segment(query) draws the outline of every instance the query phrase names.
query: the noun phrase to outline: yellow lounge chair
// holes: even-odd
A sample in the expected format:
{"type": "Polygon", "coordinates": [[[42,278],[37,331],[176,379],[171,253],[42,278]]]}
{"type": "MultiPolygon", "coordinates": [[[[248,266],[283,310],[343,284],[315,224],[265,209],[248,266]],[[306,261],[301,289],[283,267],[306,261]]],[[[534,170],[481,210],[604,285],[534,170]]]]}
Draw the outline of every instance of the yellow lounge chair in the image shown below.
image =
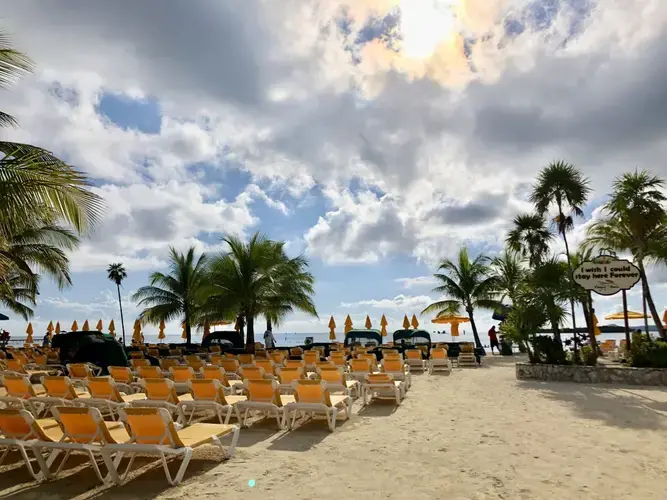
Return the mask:
{"type": "Polygon", "coordinates": [[[175,359],[165,358],[160,358],[159,361],[160,368],[164,371],[169,371],[169,369],[173,366],[181,366],[179,360],[175,359]]]}
{"type": "Polygon", "coordinates": [[[250,411],[257,411],[264,416],[272,415],[275,416],[279,428],[283,429],[283,419],[284,403],[293,402],[294,396],[281,396],[278,387],[277,380],[260,379],[258,380],[244,380],[244,387],[247,400],[238,402],[237,405],[238,410],[244,412],[241,425],[246,426],[247,419],[250,411]]]}
{"type": "MultiPolygon", "coordinates": [[[[31,423],[31,427],[39,434],[36,441],[31,444],[34,452],[40,455],[45,450],[52,450],[45,462],[46,467],[43,471],[44,475],[50,478],[56,477],[62,469],[72,452],[80,452],[86,454],[100,482],[121,482],[117,472],[117,466],[113,464],[110,450],[106,447],[110,444],[116,444],[129,441],[130,437],[120,422],[105,422],[97,408],[89,407],[59,407],[52,408],[55,419],[59,423],[59,428],[44,429],[38,430],[35,422],[31,423]],[[51,472],[50,467],[60,452],[65,452],[64,456],[56,470],[51,472]],[[102,474],[95,455],[101,456],[107,469],[106,476],[102,474]]],[[[26,422],[30,423],[30,417],[24,415],[26,422]]]]}
{"type": "Polygon", "coordinates": [[[38,394],[35,387],[31,384],[29,378],[24,375],[14,375],[6,374],[3,378],[3,384],[6,390],[6,395],[0,398],[0,402],[4,403],[9,408],[22,409],[26,409],[35,413],[35,415],[40,415],[43,409],[35,409],[30,399],[42,395],[46,394],[42,391],[38,394]]]}
{"type": "Polygon", "coordinates": [[[239,373],[240,367],[239,361],[235,359],[231,358],[224,358],[219,362],[220,366],[224,369],[227,376],[230,380],[241,380],[239,373]]]}
{"type": "Polygon", "coordinates": [[[342,368],[334,366],[323,366],[317,368],[317,375],[319,379],[327,382],[327,387],[330,392],[342,391],[346,395],[358,397],[360,394],[360,383],[356,380],[347,380],[346,375],[342,368]]]}
{"type": "Polygon", "coordinates": [[[175,388],[178,393],[184,393],[189,391],[189,386],[187,382],[195,378],[195,373],[194,369],[190,366],[172,366],[169,370],[171,375],[171,379],[173,380],[175,388]]]}
{"type": "Polygon", "coordinates": [[[367,374],[363,385],[362,383],[363,406],[368,405],[369,399],[378,398],[388,398],[395,399],[396,404],[400,406],[401,400],[405,394],[403,382],[397,381],[388,373],[367,374]]]}
{"type": "Polygon", "coordinates": [[[71,406],[82,403],[81,399],[89,398],[89,394],[82,389],[76,389],[69,377],[61,376],[47,376],[41,378],[41,383],[45,391],[45,395],[40,395],[36,397],[31,397],[30,401],[34,409],[38,409],[40,404],[42,414],[47,413],[53,405],[67,406],[71,406]]]}
{"type": "Polygon", "coordinates": [[[348,377],[352,380],[356,380],[363,381],[368,373],[374,373],[374,367],[370,359],[366,358],[361,358],[359,359],[353,359],[349,360],[349,370],[348,377]]]}
{"type": "Polygon", "coordinates": [[[220,382],[226,394],[230,395],[235,393],[242,392],[242,386],[232,386],[226,374],[225,370],[221,366],[213,365],[209,365],[201,368],[200,370],[201,378],[205,380],[210,380],[214,379],[220,382]]]}
{"type": "Polygon", "coordinates": [[[450,361],[448,357],[448,353],[446,349],[440,348],[431,349],[430,356],[428,361],[429,369],[429,374],[433,374],[434,371],[441,370],[447,373],[451,373],[452,366],[450,361]]]}
{"type": "Polygon", "coordinates": [[[158,366],[154,366],[151,365],[147,366],[139,366],[137,369],[137,376],[142,379],[152,378],[164,378],[164,371],[158,366]]]}
{"type": "Polygon", "coordinates": [[[125,455],[132,455],[125,471],[119,475],[119,483],[123,482],[130,471],[137,454],[149,454],[158,456],[165,472],[166,478],[170,485],[176,485],[181,482],[192,457],[193,449],[205,444],[212,444],[218,446],[223,452],[226,458],[232,458],[238,440],[239,432],[239,427],[235,425],[197,423],[178,431],[168,411],[162,408],[128,408],[121,411],[121,418],[130,434],[130,441],[124,444],[109,444],[106,448],[112,452],[116,452],[114,463],[116,469],[125,455]],[[182,463],[173,479],[169,471],[167,460],[168,456],[182,458],[182,463]],[[231,445],[225,449],[222,444],[221,438],[231,435],[231,445]]]}
{"type": "Polygon", "coordinates": [[[176,393],[173,381],[162,378],[154,378],[152,379],[144,379],[144,384],[146,399],[129,402],[132,407],[153,407],[164,408],[177,415],[177,421],[181,424],[185,422],[185,415],[180,404],[184,401],[191,401],[193,397],[189,394],[184,394],[179,398],[176,393]]]}
{"type": "Polygon", "coordinates": [[[246,401],[246,396],[230,395],[226,395],[222,385],[217,379],[208,379],[206,380],[192,380],[188,381],[189,389],[192,396],[192,401],[183,401],[181,404],[184,412],[188,409],[192,410],[188,424],[190,424],[197,410],[214,410],[219,419],[220,423],[228,424],[233,411],[236,410],[237,417],[240,423],[240,414],[235,405],[240,401],[246,401]]]}
{"type": "Polygon", "coordinates": [[[19,359],[5,359],[6,372],[10,375],[23,375],[27,376],[32,380],[39,380],[40,376],[50,375],[49,370],[39,370],[41,369],[34,370],[28,369],[26,363],[24,363],[23,358],[19,359]]]}
{"type": "Polygon", "coordinates": [[[116,416],[119,409],[126,407],[133,401],[139,401],[145,399],[145,394],[141,393],[134,393],[127,395],[122,394],[119,390],[113,378],[109,377],[92,377],[87,380],[87,387],[90,394],[90,398],[82,399],[81,403],[86,406],[93,407],[105,412],[104,416],[109,416],[112,420],[116,420],[116,416]]]}
{"type": "Polygon", "coordinates": [[[307,371],[315,371],[315,366],[316,362],[320,361],[320,355],[319,351],[310,349],[306,351],[302,354],[302,358],[306,366],[307,371]]]}
{"type": "Polygon", "coordinates": [[[279,382],[278,386],[279,390],[282,394],[292,394],[293,390],[292,381],[305,379],[302,368],[288,368],[284,367],[277,370],[279,382]]]}
{"type": "Polygon", "coordinates": [[[339,410],[343,411],[345,420],[351,416],[349,412],[352,405],[352,398],[349,396],[331,395],[327,387],[327,382],[323,380],[295,380],[293,383],[295,401],[287,403],[284,408],[283,415],[283,428],[287,423],[291,412],[292,418],[289,424],[289,428],[292,429],[297,417],[300,412],[313,414],[318,413],[324,414],[327,420],[329,430],[333,432],[335,430],[337,414],[339,410]]]}
{"type": "Polygon", "coordinates": [[[307,370],[306,369],[306,365],[304,360],[291,360],[287,359],[289,360],[285,360],[284,364],[285,368],[289,368],[293,369],[296,368],[300,368],[303,372],[305,374],[307,370]]]}
{"type": "Polygon", "coordinates": [[[135,372],[139,367],[147,366],[151,366],[150,360],[146,359],[130,359],[130,365],[135,372]]]}
{"type": "Polygon", "coordinates": [[[257,379],[272,378],[272,376],[266,376],[263,368],[253,366],[249,365],[245,365],[240,368],[240,374],[243,380],[250,379],[256,380],[257,379]]]}
{"type": "Polygon", "coordinates": [[[412,372],[413,367],[423,371],[426,369],[426,363],[423,357],[423,353],[421,349],[405,349],[405,362],[409,367],[412,372]]]}
{"type": "Polygon", "coordinates": [[[275,365],[282,366],[286,358],[285,354],[281,351],[273,351],[269,353],[270,358],[274,363],[275,365]]]}
{"type": "Polygon", "coordinates": [[[255,366],[264,370],[265,374],[272,375],[270,376],[275,376],[275,365],[273,361],[269,359],[255,359],[255,366]]]}
{"type": "Polygon", "coordinates": [[[252,354],[239,354],[238,356],[238,360],[241,366],[248,365],[252,366],[253,365],[254,365],[255,356],[252,354]]]}
{"type": "Polygon", "coordinates": [[[405,364],[403,360],[399,358],[393,358],[383,358],[381,364],[382,372],[390,374],[396,380],[405,382],[406,390],[411,386],[411,375],[410,370],[407,364],[405,364]]]}
{"type": "Polygon", "coordinates": [[[85,386],[85,380],[89,377],[97,376],[101,373],[102,369],[90,363],[71,363],[66,366],[69,378],[75,383],[80,383],[85,386]]]}
{"type": "Polygon", "coordinates": [[[114,380],[119,390],[129,394],[139,392],[142,390],[141,384],[137,380],[131,369],[125,366],[109,366],[108,369],[110,375],[114,380]]]}
{"type": "Polygon", "coordinates": [[[210,353],[221,353],[222,350],[220,345],[212,345],[208,347],[210,353]]]}

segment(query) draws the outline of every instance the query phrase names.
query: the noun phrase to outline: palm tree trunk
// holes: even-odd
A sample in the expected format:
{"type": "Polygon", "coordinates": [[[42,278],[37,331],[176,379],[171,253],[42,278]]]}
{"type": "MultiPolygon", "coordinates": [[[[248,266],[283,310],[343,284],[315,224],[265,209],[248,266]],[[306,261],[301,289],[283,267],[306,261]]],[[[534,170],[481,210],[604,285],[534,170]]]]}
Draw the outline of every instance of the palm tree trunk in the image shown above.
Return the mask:
{"type": "Polygon", "coordinates": [[[473,312],[472,308],[467,310],[470,320],[474,338],[475,344],[477,349],[481,350],[481,354],[484,355],[486,354],[479,337],[475,321],[474,322],[473,312]]]}
{"type": "Polygon", "coordinates": [[[266,330],[270,332],[272,332],[272,322],[270,317],[267,317],[266,320],[266,330]]]}
{"type": "Polygon", "coordinates": [[[119,304],[122,332],[122,338],[123,344],[125,347],[125,333],[124,322],[122,304],[120,290],[120,286],[117,282],[117,289],[119,304]]]}
{"type": "Polygon", "coordinates": [[[255,353],[255,347],[254,324],[254,315],[250,314],[246,314],[246,324],[247,328],[246,333],[246,352],[251,353],[255,353]]]}
{"type": "Polygon", "coordinates": [[[191,329],[190,318],[188,314],[186,312],[184,320],[186,335],[186,346],[190,346],[192,341],[191,338],[191,329]]]}
{"type": "MultiPolygon", "coordinates": [[[[647,304],[659,334],[661,338],[665,339],[667,338],[660,318],[651,294],[643,263],[643,259],[638,259],[637,262],[640,272],[644,297],[645,306],[647,304]]],[[[646,326],[647,334],[648,336],[648,326],[646,326]]]]}
{"type": "Polygon", "coordinates": [[[592,306],[592,300],[591,293],[587,291],[587,300],[582,302],[582,307],[587,328],[590,344],[594,352],[598,355],[599,353],[597,342],[595,335],[592,314],[593,309],[592,306]]]}
{"type": "MultiPolygon", "coordinates": [[[[576,329],[575,308],[574,303],[574,299],[570,297],[571,313],[572,327],[574,335],[573,334],[574,344],[574,359],[578,361],[578,342],[576,329]]],[[[567,261],[570,278],[571,282],[573,282],[573,271],[571,263],[570,256],[569,246],[565,232],[565,229],[561,233],[564,241],[566,252],[567,261]]],[[[559,200],[558,207],[559,205],[559,221],[564,220],[564,215],[561,208],[559,200]]]]}

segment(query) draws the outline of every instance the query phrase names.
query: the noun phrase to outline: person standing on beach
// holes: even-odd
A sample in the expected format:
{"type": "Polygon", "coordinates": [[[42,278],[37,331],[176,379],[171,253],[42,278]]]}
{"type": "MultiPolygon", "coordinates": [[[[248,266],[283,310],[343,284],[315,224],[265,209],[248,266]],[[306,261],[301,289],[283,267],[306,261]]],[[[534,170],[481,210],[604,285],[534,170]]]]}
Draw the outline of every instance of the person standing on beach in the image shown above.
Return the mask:
{"type": "Polygon", "coordinates": [[[267,329],[264,334],[264,344],[266,349],[271,349],[275,347],[275,339],[273,336],[272,331],[267,329]]]}
{"type": "Polygon", "coordinates": [[[495,325],[493,325],[490,330],[489,328],[488,334],[490,342],[490,348],[493,356],[494,352],[494,347],[498,350],[499,355],[500,353],[500,348],[495,327],[495,325]]]}

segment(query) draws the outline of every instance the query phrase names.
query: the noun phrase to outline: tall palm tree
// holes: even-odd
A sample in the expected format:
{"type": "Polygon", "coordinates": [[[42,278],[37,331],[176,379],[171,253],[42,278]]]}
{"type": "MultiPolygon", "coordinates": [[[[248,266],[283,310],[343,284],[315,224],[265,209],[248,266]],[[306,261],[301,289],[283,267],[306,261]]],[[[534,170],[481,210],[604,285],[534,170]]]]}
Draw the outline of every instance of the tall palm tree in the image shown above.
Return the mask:
{"type": "Polygon", "coordinates": [[[155,272],[150,277],[150,285],[142,287],[133,295],[133,300],[139,301],[137,305],[146,307],[140,314],[140,319],[145,323],[158,324],[162,321],[167,322],[176,319],[181,320],[185,326],[187,344],[191,344],[191,327],[201,322],[205,300],[211,291],[208,274],[208,259],[205,253],[196,258],[194,247],[190,247],[186,253],[180,253],[170,246],[169,265],[169,273],[155,272]]]}
{"type": "Polygon", "coordinates": [[[122,263],[113,263],[108,266],[107,271],[107,276],[110,281],[114,282],[117,286],[117,290],[120,314],[121,319],[122,335],[123,345],[125,345],[125,333],[123,312],[121,295],[120,292],[120,287],[123,280],[127,278],[127,273],[122,263]]]}
{"type": "Polygon", "coordinates": [[[572,301],[572,290],[571,281],[567,264],[553,256],[536,267],[528,277],[527,282],[526,293],[532,295],[537,303],[541,304],[552,327],[555,339],[560,343],[561,339],[560,328],[567,316],[564,306],[568,300],[572,301]]]}
{"type": "Polygon", "coordinates": [[[227,237],[223,240],[229,247],[229,251],[214,258],[211,264],[211,278],[213,289],[209,307],[222,311],[221,314],[229,314],[230,309],[244,319],[246,330],[246,346],[249,352],[253,352],[255,340],[254,329],[256,316],[263,315],[271,322],[281,319],[287,312],[297,309],[316,315],[311,296],[313,292],[313,277],[305,271],[307,263],[303,257],[288,259],[284,253],[283,244],[272,241],[257,232],[247,243],[235,237],[227,237]]]}
{"type": "MultiPolygon", "coordinates": [[[[573,283],[572,288],[573,288],[572,292],[575,296],[575,300],[581,304],[589,336],[589,340],[593,348],[597,351],[597,342],[593,330],[593,321],[591,307],[592,298],[591,297],[591,292],[585,290],[581,287],[573,283]]],[[[571,264],[573,269],[578,268],[582,263],[592,261],[594,257],[592,248],[581,245],[577,250],[574,255],[571,256],[571,264]]]]}
{"type": "Polygon", "coordinates": [[[513,228],[509,231],[506,242],[510,250],[519,254],[523,257],[528,259],[530,267],[538,266],[546,257],[549,253],[549,246],[554,237],[547,227],[543,216],[538,214],[521,214],[516,217],[513,222],[513,228]]]}
{"type": "MultiPolygon", "coordinates": [[[[60,160],[47,151],[31,145],[0,141],[0,217],[4,219],[11,217],[21,219],[37,207],[43,207],[50,210],[80,233],[101,221],[104,213],[104,205],[101,198],[88,190],[91,184],[85,175],[60,160]]],[[[6,88],[32,69],[32,62],[23,54],[12,48],[8,36],[0,31],[0,88],[6,88]]],[[[14,126],[17,122],[11,115],[0,111],[0,126],[14,126]]]]}
{"type": "Polygon", "coordinates": [[[501,302],[506,296],[514,303],[520,287],[524,285],[527,275],[527,271],[523,264],[523,259],[514,251],[507,249],[503,253],[492,260],[491,264],[497,280],[498,290],[503,294],[500,298],[501,302]]]}
{"type": "Polygon", "coordinates": [[[470,260],[467,248],[460,248],[457,262],[444,258],[438,269],[445,272],[433,274],[435,278],[440,281],[441,285],[434,288],[433,292],[443,295],[445,298],[435,302],[424,309],[421,314],[435,313],[440,314],[454,312],[461,309],[465,310],[470,320],[477,349],[483,350],[474,318],[474,310],[480,308],[494,310],[500,308],[501,304],[497,299],[498,291],[498,281],[488,264],[489,258],[483,255],[478,255],[474,260],[470,260]]]}
{"type": "MultiPolygon", "coordinates": [[[[591,190],[589,186],[590,182],[575,166],[561,161],[550,164],[540,172],[530,200],[535,205],[537,213],[544,216],[554,204],[557,210],[557,215],[554,220],[558,233],[562,236],[566,252],[568,268],[571,278],[573,273],[573,269],[571,264],[569,246],[566,234],[574,225],[574,217],[584,217],[583,210],[591,190]],[[569,212],[566,216],[565,211],[569,212]]],[[[574,305],[574,297],[570,300],[571,312],[571,318],[573,329],[576,333],[576,325],[574,305]]],[[[577,347],[575,339],[575,351],[577,347]]]]}

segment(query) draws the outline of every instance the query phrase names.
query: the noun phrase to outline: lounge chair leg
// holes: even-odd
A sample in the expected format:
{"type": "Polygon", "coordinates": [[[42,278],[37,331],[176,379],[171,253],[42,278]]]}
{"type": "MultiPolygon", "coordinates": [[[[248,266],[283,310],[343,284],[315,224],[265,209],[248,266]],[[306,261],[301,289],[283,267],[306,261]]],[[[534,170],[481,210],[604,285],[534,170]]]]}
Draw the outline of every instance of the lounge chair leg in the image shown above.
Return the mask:
{"type": "Polygon", "coordinates": [[[336,422],[337,414],[337,410],[338,409],[334,408],[331,411],[331,417],[329,422],[329,428],[331,432],[335,431],[336,422]]]}
{"type": "MultiPolygon", "coordinates": [[[[38,463],[39,468],[41,472],[36,472],[33,468],[29,457],[26,450],[23,446],[18,446],[19,451],[23,457],[26,467],[33,478],[37,481],[42,481],[50,477],[50,473],[48,468],[45,463],[41,454],[40,450],[33,449],[33,453],[35,456],[38,463]]],[[[7,450],[8,451],[10,447],[8,447],[7,450]]]]}

